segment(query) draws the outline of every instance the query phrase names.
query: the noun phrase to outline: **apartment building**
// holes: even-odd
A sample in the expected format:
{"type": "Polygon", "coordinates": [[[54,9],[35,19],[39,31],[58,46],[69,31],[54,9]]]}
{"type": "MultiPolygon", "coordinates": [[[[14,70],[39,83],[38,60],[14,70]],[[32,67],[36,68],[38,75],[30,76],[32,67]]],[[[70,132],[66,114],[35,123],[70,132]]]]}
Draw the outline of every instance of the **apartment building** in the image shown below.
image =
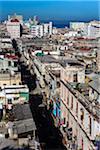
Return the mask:
{"type": "Polygon", "coordinates": [[[13,104],[21,103],[28,102],[29,98],[29,90],[27,86],[25,85],[8,85],[10,86],[6,85],[3,85],[0,90],[0,106],[3,105],[1,106],[6,106],[6,109],[12,108],[10,107],[14,105],[13,104]]]}
{"type": "Polygon", "coordinates": [[[91,21],[88,26],[88,37],[91,38],[96,38],[100,37],[100,22],[98,21],[91,21]]]}
{"type": "Polygon", "coordinates": [[[61,126],[61,130],[63,134],[64,140],[65,145],[69,144],[72,149],[83,150],[95,150],[97,147],[97,140],[96,142],[97,137],[100,137],[100,114],[99,107],[96,102],[97,102],[97,99],[96,98],[94,104],[93,101],[91,99],[91,95],[94,95],[92,91],[91,93],[91,89],[93,92],[93,88],[86,84],[85,83],[85,70],[84,65],[74,60],[69,60],[71,61],[66,61],[63,65],[62,63],[61,74],[61,87],[60,91],[61,105],[61,123],[60,121],[61,126]]]}
{"type": "Polygon", "coordinates": [[[55,68],[59,68],[60,66],[59,61],[50,55],[46,55],[42,56],[34,57],[34,68],[37,75],[37,77],[40,81],[41,86],[44,87],[45,87],[45,84],[44,79],[46,75],[46,68],[48,67],[49,68],[53,68],[51,69],[55,68]]]}
{"type": "Polygon", "coordinates": [[[49,98],[48,103],[49,109],[53,117],[54,121],[56,127],[59,127],[60,125],[61,110],[61,106],[60,103],[61,105],[60,100],[60,67],[59,70],[53,70],[55,69],[51,70],[53,69],[49,70],[50,81],[49,84],[49,95],[48,100],[49,98]]]}
{"type": "Polygon", "coordinates": [[[98,21],[94,21],[96,20],[89,22],[88,23],[82,22],[71,22],[70,24],[70,28],[75,29],[73,30],[81,31],[82,35],[86,36],[87,37],[93,39],[91,38],[95,38],[100,37],[100,22],[98,21]]]}
{"type": "Polygon", "coordinates": [[[15,18],[13,19],[8,20],[6,25],[8,33],[9,33],[12,39],[20,38],[21,34],[21,25],[18,19],[15,18]]]}
{"type": "Polygon", "coordinates": [[[32,25],[30,31],[31,29],[31,35],[34,37],[43,37],[44,33],[43,32],[43,26],[41,25],[32,25]]]}
{"type": "Polygon", "coordinates": [[[84,31],[85,28],[86,30],[86,23],[84,22],[70,22],[70,28],[78,31],[84,31]]]}
{"type": "Polygon", "coordinates": [[[52,22],[48,22],[50,23],[45,23],[37,25],[31,25],[30,29],[31,33],[33,36],[34,37],[41,37],[45,36],[52,35],[52,22]]]}
{"type": "Polygon", "coordinates": [[[18,60],[17,56],[13,55],[4,55],[6,56],[2,55],[0,57],[0,70],[3,71],[9,70],[14,71],[18,71],[18,60]]]}
{"type": "Polygon", "coordinates": [[[0,36],[0,48],[7,49],[12,49],[12,42],[10,36],[6,36],[2,35],[4,36],[0,36]]]}
{"type": "Polygon", "coordinates": [[[12,85],[20,85],[21,83],[21,73],[20,72],[16,72],[8,70],[4,71],[5,70],[1,70],[0,73],[0,87],[4,86],[5,85],[9,85],[7,86],[12,85]]]}

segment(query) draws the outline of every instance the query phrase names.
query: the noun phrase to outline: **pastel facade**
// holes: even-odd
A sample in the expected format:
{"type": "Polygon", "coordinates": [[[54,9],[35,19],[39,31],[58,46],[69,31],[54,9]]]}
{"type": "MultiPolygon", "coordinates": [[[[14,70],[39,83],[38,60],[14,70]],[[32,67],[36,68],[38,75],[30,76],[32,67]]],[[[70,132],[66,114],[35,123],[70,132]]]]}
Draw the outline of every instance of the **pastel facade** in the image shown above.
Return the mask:
{"type": "Polygon", "coordinates": [[[71,65],[71,63],[69,63],[70,65],[63,66],[61,70],[61,90],[60,94],[61,98],[61,130],[63,134],[64,138],[64,139],[67,143],[69,139],[73,144],[74,142],[74,149],[91,150],[95,150],[96,148],[96,147],[93,142],[94,140],[96,143],[96,137],[100,136],[99,112],[97,108],[95,111],[95,108],[87,98],[79,91],[78,86],[80,83],[80,85],[85,83],[85,78],[84,67],[78,64],[76,66],[71,65]],[[76,72],[77,76],[74,74],[74,70],[76,72]],[[79,83],[77,84],[75,86],[75,82],[79,83]],[[77,78],[77,82],[76,80],[77,78]]]}

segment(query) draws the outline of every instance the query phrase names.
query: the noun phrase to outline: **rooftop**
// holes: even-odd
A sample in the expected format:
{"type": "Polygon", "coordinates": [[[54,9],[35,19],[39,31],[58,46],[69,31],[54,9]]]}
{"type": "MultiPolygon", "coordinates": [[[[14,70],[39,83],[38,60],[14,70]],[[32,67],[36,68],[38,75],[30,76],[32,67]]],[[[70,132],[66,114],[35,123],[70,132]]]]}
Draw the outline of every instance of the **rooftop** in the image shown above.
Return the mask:
{"type": "Polygon", "coordinates": [[[84,65],[79,61],[75,59],[67,59],[63,61],[62,61],[61,65],[64,67],[66,67],[68,64],[68,66],[79,67],[84,67],[84,65]]]}
{"type": "Polygon", "coordinates": [[[17,132],[18,134],[27,133],[31,131],[36,130],[36,126],[34,120],[33,122],[33,118],[28,118],[30,119],[19,120],[21,121],[15,121],[14,124],[16,126],[17,132]]]}
{"type": "Polygon", "coordinates": [[[94,75],[91,82],[89,84],[96,92],[100,94],[100,75],[94,75]]]}
{"type": "Polygon", "coordinates": [[[29,104],[17,104],[13,106],[13,112],[15,117],[17,121],[22,120],[23,120],[27,119],[32,118],[32,114],[30,109],[29,104]]]}
{"type": "Polygon", "coordinates": [[[17,105],[13,106],[13,110],[14,118],[15,118],[14,125],[15,125],[17,129],[17,133],[19,134],[26,133],[30,131],[36,130],[36,126],[32,116],[31,110],[30,109],[29,104],[15,104],[17,105]]]}
{"type": "Polygon", "coordinates": [[[43,63],[59,63],[59,60],[56,59],[50,55],[46,55],[42,56],[38,56],[39,60],[43,63]]]}
{"type": "Polygon", "coordinates": [[[19,20],[15,18],[14,18],[9,21],[13,22],[19,22],[19,20]]]}

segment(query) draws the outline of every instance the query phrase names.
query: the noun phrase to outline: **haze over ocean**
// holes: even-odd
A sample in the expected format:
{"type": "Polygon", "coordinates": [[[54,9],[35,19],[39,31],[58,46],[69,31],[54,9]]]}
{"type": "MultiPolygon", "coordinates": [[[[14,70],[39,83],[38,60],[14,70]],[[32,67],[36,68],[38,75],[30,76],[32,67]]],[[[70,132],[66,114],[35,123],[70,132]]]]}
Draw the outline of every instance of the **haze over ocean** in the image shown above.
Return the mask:
{"type": "Polygon", "coordinates": [[[7,19],[8,14],[10,15],[16,13],[20,14],[24,16],[24,19],[29,19],[27,18],[32,17],[35,15],[39,16],[41,22],[42,21],[53,21],[55,26],[62,26],[62,27],[66,25],[71,21],[83,21],[87,22],[93,20],[100,20],[100,12],[99,10],[100,2],[95,0],[74,0],[57,1],[49,0],[41,1],[43,0],[37,1],[34,0],[28,1],[21,0],[23,1],[17,0],[19,1],[11,0],[12,1],[6,0],[0,0],[0,21],[7,19]]]}

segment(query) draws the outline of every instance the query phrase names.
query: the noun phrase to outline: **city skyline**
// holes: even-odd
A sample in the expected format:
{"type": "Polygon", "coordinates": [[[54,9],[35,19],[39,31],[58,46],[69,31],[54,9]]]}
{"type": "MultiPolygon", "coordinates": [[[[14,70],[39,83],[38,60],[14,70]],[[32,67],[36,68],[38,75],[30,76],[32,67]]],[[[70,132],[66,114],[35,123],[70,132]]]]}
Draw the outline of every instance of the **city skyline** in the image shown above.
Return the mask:
{"type": "Polygon", "coordinates": [[[0,150],[6,149],[9,150],[17,150],[22,149],[33,150],[99,150],[100,144],[100,20],[99,1],[87,0],[61,0],[43,0],[32,0],[28,1],[24,0],[0,0],[0,150]]]}

